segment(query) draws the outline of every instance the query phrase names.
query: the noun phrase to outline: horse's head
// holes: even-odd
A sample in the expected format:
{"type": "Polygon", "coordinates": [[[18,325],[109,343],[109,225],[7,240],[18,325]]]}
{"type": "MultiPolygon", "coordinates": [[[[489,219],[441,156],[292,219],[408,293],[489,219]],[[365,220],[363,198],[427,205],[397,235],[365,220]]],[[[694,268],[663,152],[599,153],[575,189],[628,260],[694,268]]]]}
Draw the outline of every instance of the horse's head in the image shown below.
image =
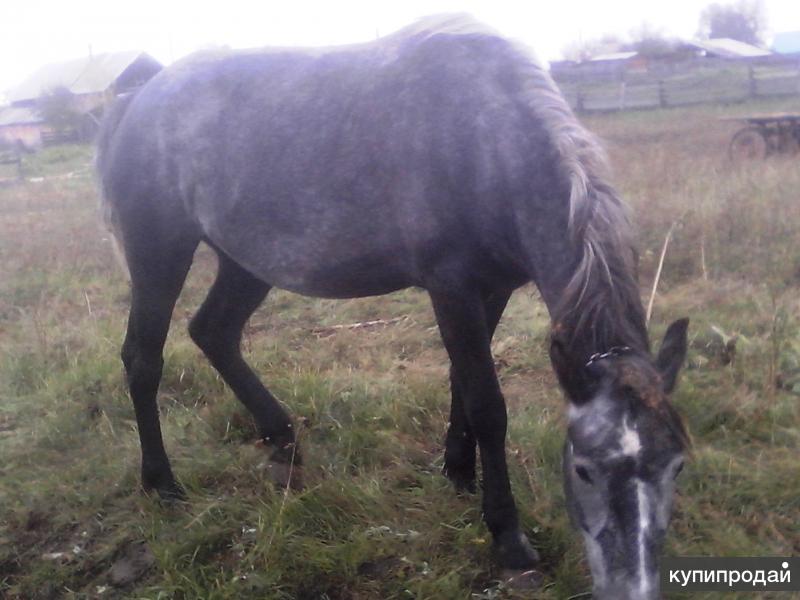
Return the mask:
{"type": "Polygon", "coordinates": [[[554,364],[570,397],[568,434],[563,459],[566,498],[572,521],[583,535],[593,578],[595,599],[648,600],[658,597],[658,561],[670,517],[676,477],[681,470],[688,441],[682,422],[668,400],[685,357],[688,319],[670,325],[655,361],[646,353],[619,347],[593,357],[570,382],[564,382],[566,372],[558,366],[558,349],[552,352],[554,364]]]}

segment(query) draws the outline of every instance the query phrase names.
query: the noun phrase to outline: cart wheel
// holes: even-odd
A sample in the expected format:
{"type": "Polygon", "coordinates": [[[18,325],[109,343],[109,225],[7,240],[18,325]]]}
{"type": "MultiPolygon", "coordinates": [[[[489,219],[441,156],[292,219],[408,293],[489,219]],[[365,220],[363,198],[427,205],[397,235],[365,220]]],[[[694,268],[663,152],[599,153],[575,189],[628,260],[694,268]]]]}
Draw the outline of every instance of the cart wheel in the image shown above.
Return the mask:
{"type": "Polygon", "coordinates": [[[755,127],[747,127],[737,132],[734,136],[729,147],[729,155],[732,161],[738,161],[756,159],[762,159],[766,157],[768,152],[768,143],[759,128],[755,127]]]}

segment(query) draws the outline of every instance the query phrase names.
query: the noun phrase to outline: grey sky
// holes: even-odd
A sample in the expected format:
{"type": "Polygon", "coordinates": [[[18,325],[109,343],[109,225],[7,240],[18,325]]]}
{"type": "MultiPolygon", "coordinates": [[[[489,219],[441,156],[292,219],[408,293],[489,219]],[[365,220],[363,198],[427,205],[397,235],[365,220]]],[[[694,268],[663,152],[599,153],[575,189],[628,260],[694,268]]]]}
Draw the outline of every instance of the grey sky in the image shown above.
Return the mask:
{"type": "MultiPolygon", "coordinates": [[[[243,47],[270,45],[322,45],[364,41],[395,30],[427,13],[468,11],[497,29],[530,45],[542,59],[557,59],[563,47],[578,38],[591,39],[605,33],[626,34],[645,22],[675,36],[690,37],[696,32],[700,12],[708,2],[701,0],[572,0],[531,1],[485,0],[406,0],[399,2],[352,0],[289,0],[252,2],[231,0],[203,3],[193,0],[140,0],[126,3],[117,0],[19,1],[4,0],[0,5],[0,91],[13,87],[42,64],[79,57],[88,54],[90,44],[94,53],[142,48],[164,64],[210,44],[243,47]]],[[[765,0],[770,32],[800,30],[800,0],[765,0]]]]}

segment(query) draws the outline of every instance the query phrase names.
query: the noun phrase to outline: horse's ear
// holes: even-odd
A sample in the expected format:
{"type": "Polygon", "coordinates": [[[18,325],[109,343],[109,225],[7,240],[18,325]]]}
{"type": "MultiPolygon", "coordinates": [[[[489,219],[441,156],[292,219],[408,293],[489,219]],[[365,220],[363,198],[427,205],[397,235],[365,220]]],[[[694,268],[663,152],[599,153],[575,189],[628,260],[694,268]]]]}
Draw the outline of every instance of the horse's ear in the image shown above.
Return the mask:
{"type": "Polygon", "coordinates": [[[679,372],[685,360],[688,345],[687,338],[689,319],[683,318],[672,323],[667,329],[656,359],[656,366],[662,377],[664,392],[668,394],[674,390],[679,372]]]}

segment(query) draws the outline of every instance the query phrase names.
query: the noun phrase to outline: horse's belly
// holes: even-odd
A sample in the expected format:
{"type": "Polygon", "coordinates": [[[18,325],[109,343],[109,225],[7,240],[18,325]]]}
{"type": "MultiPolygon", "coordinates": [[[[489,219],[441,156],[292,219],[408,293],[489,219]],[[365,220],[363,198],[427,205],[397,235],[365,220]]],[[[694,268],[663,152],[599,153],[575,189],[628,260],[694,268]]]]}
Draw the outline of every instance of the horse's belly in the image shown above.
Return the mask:
{"type": "Polygon", "coordinates": [[[288,274],[282,273],[264,273],[265,280],[272,279],[269,283],[273,286],[307,296],[327,298],[353,298],[386,294],[415,285],[411,278],[401,273],[395,273],[385,269],[360,268],[344,270],[334,269],[328,270],[322,270],[311,273],[288,274]]]}
{"type": "Polygon", "coordinates": [[[298,248],[293,244],[268,244],[243,247],[233,244],[218,244],[229,256],[260,279],[272,286],[308,296],[331,298],[350,298],[385,294],[418,284],[408,263],[401,254],[384,252],[359,255],[347,252],[337,252],[334,248],[311,242],[298,248]]]}

